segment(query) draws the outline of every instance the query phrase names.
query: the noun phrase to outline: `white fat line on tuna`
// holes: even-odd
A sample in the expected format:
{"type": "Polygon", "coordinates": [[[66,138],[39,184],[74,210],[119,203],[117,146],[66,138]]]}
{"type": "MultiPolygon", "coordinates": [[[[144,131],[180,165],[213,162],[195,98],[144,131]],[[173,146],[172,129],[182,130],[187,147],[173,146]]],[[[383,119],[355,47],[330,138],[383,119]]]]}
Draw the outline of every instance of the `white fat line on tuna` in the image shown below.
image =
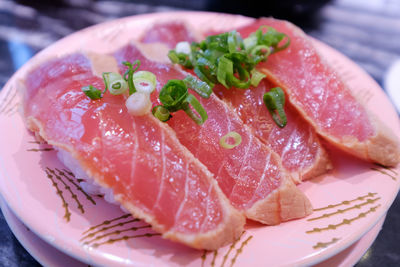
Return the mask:
{"type": "MultiPolygon", "coordinates": [[[[314,136],[313,128],[312,127],[308,127],[308,138],[307,143],[312,145],[315,142],[319,142],[315,140],[314,140],[313,136],[314,136]]],[[[303,160],[302,162],[301,160],[301,168],[304,168],[308,166],[307,161],[303,160]]],[[[322,147],[320,147],[318,148],[317,157],[322,157],[321,152],[322,154],[322,147]]],[[[307,148],[307,154],[310,154],[311,152],[309,148],[307,148]]],[[[302,177],[304,173],[303,174],[303,170],[302,172],[300,172],[301,177],[302,177]]]]}
{"type": "Polygon", "coordinates": [[[163,131],[161,131],[161,141],[160,146],[162,161],[163,165],[162,166],[161,183],[159,191],[154,205],[154,208],[157,207],[163,191],[164,186],[165,188],[165,184],[166,176],[165,178],[166,163],[165,150],[165,146],[162,144],[165,144],[165,136],[163,131]]]}
{"type": "MultiPolygon", "coordinates": [[[[198,140],[202,140],[203,133],[204,127],[201,127],[199,134],[199,136],[198,140]]],[[[198,156],[198,152],[200,149],[200,145],[197,145],[196,152],[192,154],[197,158],[198,156]]]]}
{"type": "MultiPolygon", "coordinates": [[[[249,152],[251,145],[253,141],[253,135],[251,134],[249,134],[249,141],[247,146],[245,150],[245,152],[241,165],[239,172],[237,176],[237,180],[240,180],[241,178],[241,174],[245,164],[247,164],[247,162],[246,162],[249,152]]],[[[237,183],[236,182],[230,194],[229,199],[234,191],[237,185],[237,183]]]]}
{"type": "MultiPolygon", "coordinates": [[[[263,172],[263,173],[260,179],[257,187],[255,191],[256,194],[258,190],[262,184],[262,183],[266,176],[267,171],[269,168],[270,167],[271,153],[268,153],[266,158],[265,161],[265,166],[263,172]]],[[[252,200],[256,197],[254,196],[252,200]]]]}
{"type": "Polygon", "coordinates": [[[209,213],[210,202],[211,202],[210,198],[212,187],[213,184],[211,182],[207,192],[206,199],[207,203],[206,208],[206,214],[204,218],[202,224],[201,222],[200,230],[202,231],[204,227],[207,222],[207,220],[209,213]]]}
{"type": "Polygon", "coordinates": [[[175,221],[177,221],[178,220],[181,213],[185,204],[186,204],[187,200],[189,185],[189,179],[188,175],[189,169],[188,167],[189,163],[187,162],[185,166],[186,171],[185,188],[184,198],[182,202],[181,203],[180,207],[179,207],[175,217],[175,221]]]}
{"type": "Polygon", "coordinates": [[[225,157],[224,158],[216,174],[215,173],[215,178],[219,177],[219,175],[222,170],[222,169],[224,166],[226,162],[227,161],[225,157]]]}
{"type": "Polygon", "coordinates": [[[282,160],[284,159],[287,152],[290,151],[293,143],[294,138],[295,140],[295,135],[298,133],[295,129],[294,131],[292,131],[288,140],[286,143],[286,144],[282,152],[281,158],[282,160]]]}
{"type": "Polygon", "coordinates": [[[133,149],[132,153],[132,157],[131,168],[130,177],[134,177],[132,176],[134,175],[137,163],[137,153],[139,146],[139,142],[137,132],[136,122],[134,121],[132,124],[133,132],[135,136],[134,135],[134,140],[135,140],[133,149]]]}
{"type": "Polygon", "coordinates": [[[227,133],[231,132],[233,130],[231,130],[232,128],[232,124],[230,118],[228,114],[229,114],[228,111],[228,106],[226,105],[224,105],[226,120],[224,120],[228,122],[227,133]]]}

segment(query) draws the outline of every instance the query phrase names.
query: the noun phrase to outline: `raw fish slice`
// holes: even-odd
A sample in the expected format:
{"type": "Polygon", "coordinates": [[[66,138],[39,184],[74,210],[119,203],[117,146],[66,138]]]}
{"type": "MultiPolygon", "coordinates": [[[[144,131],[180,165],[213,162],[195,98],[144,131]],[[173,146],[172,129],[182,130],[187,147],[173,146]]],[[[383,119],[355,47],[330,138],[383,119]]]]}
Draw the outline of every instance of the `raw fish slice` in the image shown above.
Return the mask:
{"type": "Polygon", "coordinates": [[[165,44],[170,48],[174,48],[178,42],[185,41],[192,42],[196,40],[196,36],[193,31],[189,29],[189,27],[185,25],[183,21],[168,20],[170,21],[165,21],[157,23],[151,26],[151,29],[158,29],[156,30],[152,30],[146,31],[140,40],[143,43],[150,43],[161,42],[165,44]]]}
{"type": "Polygon", "coordinates": [[[296,183],[307,179],[312,178],[324,173],[331,168],[331,163],[325,150],[322,146],[314,130],[293,108],[290,103],[286,103],[285,108],[285,112],[287,116],[287,125],[283,128],[278,127],[271,117],[263,101],[263,95],[273,87],[268,81],[262,81],[259,86],[248,90],[237,89],[233,88],[229,90],[222,86],[216,86],[213,91],[236,112],[242,120],[262,142],[268,146],[281,157],[283,167],[289,172],[296,183]]]}
{"type": "MultiPolygon", "coordinates": [[[[261,84],[259,87],[248,90],[233,89],[229,90],[221,86],[217,86],[213,89],[217,96],[225,102],[238,114],[241,119],[263,143],[267,145],[281,157],[283,166],[287,172],[289,172],[295,182],[298,183],[303,180],[312,178],[324,173],[331,168],[331,164],[327,154],[320,142],[314,130],[293,108],[289,103],[285,107],[288,118],[288,123],[286,127],[281,129],[274,123],[263,102],[263,94],[273,87],[270,85],[266,86],[261,84]]],[[[184,28],[187,26],[183,22],[173,21],[161,28],[156,24],[149,29],[143,37],[149,41],[165,43],[171,48],[168,39],[163,38],[163,35],[169,36],[176,36],[181,40],[192,41],[192,32],[188,30],[177,32],[176,28],[184,28]],[[186,37],[182,35],[182,32],[189,33],[186,37]],[[181,24],[179,27],[176,25],[181,24]]]]}
{"type": "Polygon", "coordinates": [[[136,217],[143,219],[166,238],[200,249],[216,249],[235,240],[243,230],[244,216],[231,206],[215,181],[211,173],[183,146],[179,142],[171,129],[152,115],[136,116],[129,115],[125,107],[125,100],[123,96],[113,96],[108,93],[100,100],[92,101],[81,91],[81,87],[91,84],[101,89],[105,88],[102,79],[93,75],[91,63],[83,54],[74,54],[58,59],[50,60],[33,69],[27,76],[25,82],[25,92],[24,111],[28,128],[38,134],[50,144],[61,150],[66,151],[79,163],[83,170],[99,184],[113,191],[115,199],[119,202],[136,217]]]}
{"type": "Polygon", "coordinates": [[[400,153],[399,142],[392,132],[366,110],[351,93],[347,86],[318,53],[307,36],[298,28],[289,22],[268,18],[262,18],[249,25],[238,30],[245,37],[262,25],[274,27],[278,31],[283,32],[290,36],[291,42],[288,48],[270,56],[267,62],[262,64],[259,69],[268,75],[268,79],[284,89],[290,102],[316,130],[321,136],[338,147],[354,155],[366,160],[389,166],[396,166],[400,160],[400,153]]]}
{"type": "MultiPolygon", "coordinates": [[[[207,99],[197,97],[200,102],[208,113],[208,120],[201,126],[196,124],[182,111],[175,112],[168,123],[175,132],[180,142],[188,148],[214,175],[220,187],[235,207],[244,212],[248,218],[267,224],[275,224],[288,220],[303,217],[311,213],[312,209],[309,201],[301,191],[295,186],[290,177],[282,168],[280,157],[257,139],[235,113],[226,104],[213,94],[207,99]],[[232,131],[235,131],[241,135],[242,140],[241,144],[232,149],[225,149],[219,144],[221,137],[232,131]]],[[[141,60],[141,68],[155,73],[158,80],[158,92],[169,79],[182,79],[187,75],[169,63],[164,64],[147,59],[135,45],[129,45],[114,53],[118,62],[126,61],[141,60]]],[[[154,104],[158,104],[158,94],[152,93],[152,100],[154,104]]],[[[162,49],[153,45],[152,49],[157,53],[162,49]]],[[[120,64],[121,72],[125,72],[125,67],[120,64]]]]}

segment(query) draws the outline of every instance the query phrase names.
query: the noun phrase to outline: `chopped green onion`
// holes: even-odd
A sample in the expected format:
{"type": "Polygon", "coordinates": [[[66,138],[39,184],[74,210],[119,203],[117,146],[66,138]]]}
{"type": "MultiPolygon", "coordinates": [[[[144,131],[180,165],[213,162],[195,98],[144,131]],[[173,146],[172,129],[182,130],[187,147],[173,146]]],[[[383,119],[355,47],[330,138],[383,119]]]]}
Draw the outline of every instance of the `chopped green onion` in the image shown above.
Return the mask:
{"type": "Polygon", "coordinates": [[[204,81],[208,83],[210,82],[213,83],[217,83],[217,79],[215,78],[217,70],[217,68],[215,64],[210,60],[204,57],[201,57],[197,60],[196,65],[195,72],[197,75],[196,68],[201,72],[202,76],[205,76],[206,78],[204,81]]]}
{"type": "Polygon", "coordinates": [[[263,79],[267,76],[266,75],[260,72],[255,69],[254,68],[251,72],[251,82],[250,80],[251,85],[255,87],[258,86],[262,79],[263,79]]]}
{"type": "Polygon", "coordinates": [[[169,111],[164,107],[160,105],[158,105],[154,107],[152,111],[153,115],[161,121],[164,122],[168,121],[172,116],[171,115],[169,111]]]}
{"type": "Polygon", "coordinates": [[[151,94],[154,90],[156,88],[156,84],[157,82],[156,77],[152,72],[146,71],[139,71],[134,73],[132,77],[134,85],[137,91],[140,92],[151,94]]]}
{"type": "Polygon", "coordinates": [[[176,45],[175,51],[178,53],[181,53],[189,55],[191,52],[191,48],[189,43],[185,41],[183,42],[178,42],[176,45]]]}
{"type": "Polygon", "coordinates": [[[205,110],[198,100],[191,94],[189,94],[183,103],[182,108],[189,117],[196,123],[200,125],[204,123],[207,120],[208,116],[205,110]],[[189,107],[191,106],[200,116],[200,117],[189,107]]]}
{"type": "Polygon", "coordinates": [[[240,35],[235,31],[233,31],[228,33],[228,37],[227,40],[229,53],[233,53],[237,51],[240,46],[239,47],[239,43],[241,40],[240,35]]]}
{"type": "Polygon", "coordinates": [[[267,58],[271,53],[271,48],[269,46],[263,45],[258,45],[252,48],[250,53],[253,55],[263,56],[263,57],[267,58]]]}
{"type": "MultiPolygon", "coordinates": [[[[178,43],[175,49],[170,51],[168,55],[173,63],[177,63],[187,68],[193,68],[196,75],[212,89],[215,84],[221,84],[228,89],[234,87],[242,89],[246,89],[252,86],[257,86],[266,76],[255,69],[256,65],[262,61],[266,61],[269,56],[288,47],[290,43],[290,37],[284,33],[279,32],[271,27],[265,26],[261,26],[254,32],[244,39],[235,31],[209,36],[200,43],[193,42],[190,46],[187,42],[178,43]]],[[[282,128],[286,122],[286,118],[283,111],[283,105],[280,109],[278,103],[276,108],[269,109],[276,123],[282,128]]],[[[202,92],[197,91],[195,86],[190,83],[187,78],[185,82],[189,87],[193,87],[202,97],[202,92]]],[[[270,96],[266,95],[267,103],[270,96]]],[[[284,103],[284,99],[280,101],[284,103]]]]}
{"type": "Polygon", "coordinates": [[[106,72],[102,74],[105,86],[105,90],[104,93],[107,89],[110,93],[114,95],[118,95],[124,93],[128,88],[128,83],[124,80],[120,74],[111,72],[106,72]]]}
{"type": "Polygon", "coordinates": [[[208,84],[211,88],[214,87],[216,82],[213,82],[208,79],[203,73],[203,72],[200,68],[198,64],[194,69],[194,71],[199,78],[200,79],[208,84]]]}
{"type": "Polygon", "coordinates": [[[218,68],[217,73],[217,78],[220,83],[225,87],[229,89],[231,87],[228,81],[230,74],[233,74],[233,62],[225,57],[221,57],[219,60],[218,68]]]}
{"type": "Polygon", "coordinates": [[[272,88],[269,92],[264,94],[263,99],[266,106],[273,119],[277,125],[281,128],[283,128],[287,123],[287,119],[286,115],[284,111],[285,97],[283,90],[279,87],[274,87],[276,88],[272,88]]]}
{"type": "Polygon", "coordinates": [[[244,39],[243,42],[244,46],[246,51],[250,51],[251,49],[257,45],[258,40],[257,36],[253,35],[250,35],[250,36],[244,39]]]}
{"type": "Polygon", "coordinates": [[[234,131],[232,131],[227,134],[220,139],[220,144],[223,148],[227,149],[231,149],[237,146],[242,142],[242,138],[240,134],[234,131]]]}
{"type": "Polygon", "coordinates": [[[169,80],[164,86],[161,90],[159,96],[160,102],[164,105],[156,107],[153,111],[153,114],[162,121],[168,120],[170,116],[164,109],[166,109],[169,113],[178,111],[182,109],[194,122],[200,125],[204,123],[207,118],[207,114],[203,107],[200,103],[193,95],[189,94],[186,84],[181,80],[169,80]],[[192,107],[194,110],[193,112],[192,107]]]}
{"type": "Polygon", "coordinates": [[[136,89],[134,85],[133,80],[132,78],[134,73],[140,66],[140,60],[136,60],[132,63],[131,63],[127,61],[122,62],[122,64],[128,67],[128,68],[124,74],[123,76],[125,80],[126,81],[128,82],[129,90],[129,95],[130,95],[136,92],[136,89]],[[135,68],[132,67],[136,66],[135,67],[135,68]]]}
{"type": "Polygon", "coordinates": [[[188,87],[192,89],[203,98],[209,98],[212,92],[212,88],[205,82],[202,81],[191,75],[187,75],[183,80],[183,81],[187,86],[188,87]]]}
{"type": "Polygon", "coordinates": [[[151,105],[150,96],[146,93],[140,92],[136,92],[129,96],[130,97],[126,100],[125,104],[127,108],[129,114],[133,115],[134,116],[141,116],[147,114],[151,109],[151,105]]]}
{"type": "Polygon", "coordinates": [[[90,99],[94,100],[102,98],[102,92],[98,89],[91,85],[83,87],[81,89],[90,99]]]}
{"type": "Polygon", "coordinates": [[[193,68],[193,63],[192,65],[191,59],[189,55],[184,53],[178,53],[174,50],[170,50],[168,54],[168,56],[172,63],[177,64],[179,64],[185,67],[186,68],[193,68]]]}
{"type": "Polygon", "coordinates": [[[253,72],[256,65],[261,61],[265,61],[270,54],[284,49],[289,45],[290,41],[287,35],[279,32],[270,27],[262,26],[252,34],[243,40],[239,33],[235,31],[209,36],[203,41],[199,43],[192,43],[191,47],[187,42],[178,43],[175,49],[170,51],[169,56],[173,63],[178,63],[188,68],[194,68],[194,71],[198,77],[212,88],[217,82],[228,88],[235,87],[243,89],[247,89],[251,85],[258,84],[262,78],[259,72],[253,72]],[[279,46],[280,42],[287,37],[287,41],[283,45],[279,46]]]}
{"type": "Polygon", "coordinates": [[[170,112],[174,112],[180,109],[183,102],[186,98],[188,94],[188,92],[187,88],[185,84],[182,80],[178,80],[174,79],[173,80],[169,80],[164,86],[160,92],[159,97],[160,101],[166,109],[167,108],[170,112]]]}

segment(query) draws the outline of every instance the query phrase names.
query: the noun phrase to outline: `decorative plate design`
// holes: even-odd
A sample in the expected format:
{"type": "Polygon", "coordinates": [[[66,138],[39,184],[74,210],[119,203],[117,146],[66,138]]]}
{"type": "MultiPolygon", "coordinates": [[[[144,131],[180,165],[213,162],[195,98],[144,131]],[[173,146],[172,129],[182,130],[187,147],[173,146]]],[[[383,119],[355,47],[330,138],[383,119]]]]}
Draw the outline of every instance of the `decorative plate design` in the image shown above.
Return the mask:
{"type": "MultiPolygon", "coordinates": [[[[146,224],[126,214],[117,207],[107,203],[100,196],[88,196],[79,185],[79,177],[75,177],[57,160],[56,153],[50,146],[36,142],[31,134],[25,129],[22,118],[17,111],[21,99],[17,92],[19,79],[30,68],[46,59],[79,50],[90,50],[94,52],[110,52],[132,40],[137,39],[150,23],[175,18],[183,20],[191,26],[205,31],[226,29],[247,23],[252,19],[240,16],[195,12],[180,12],[143,15],[118,20],[94,26],[66,37],[38,54],[15,74],[0,93],[0,128],[2,132],[0,143],[0,191],[9,206],[27,227],[51,245],[71,256],[91,265],[142,266],[152,264],[156,266],[229,266],[304,265],[316,264],[344,250],[363,236],[383,217],[397,194],[400,184],[399,168],[387,168],[358,160],[328,146],[335,169],[326,175],[301,184],[299,188],[310,198],[315,210],[309,217],[280,224],[276,226],[265,226],[251,222],[246,225],[246,229],[237,241],[216,251],[199,251],[163,239],[146,224]]],[[[381,89],[367,74],[338,52],[315,40],[316,46],[349,84],[353,92],[399,136],[400,132],[399,120],[395,111],[381,89]]]]}

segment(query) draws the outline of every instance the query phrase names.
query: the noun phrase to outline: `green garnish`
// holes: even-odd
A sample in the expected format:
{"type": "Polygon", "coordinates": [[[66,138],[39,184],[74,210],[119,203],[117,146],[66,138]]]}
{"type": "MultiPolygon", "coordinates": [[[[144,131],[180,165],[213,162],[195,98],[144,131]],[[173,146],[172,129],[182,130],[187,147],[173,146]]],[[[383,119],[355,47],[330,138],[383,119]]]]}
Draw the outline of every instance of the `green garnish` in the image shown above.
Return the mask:
{"type": "Polygon", "coordinates": [[[157,82],[156,77],[152,72],[146,71],[138,71],[133,74],[132,79],[134,85],[136,90],[140,92],[142,92],[150,94],[153,92],[156,87],[157,82]]]}
{"type": "MultiPolygon", "coordinates": [[[[290,39],[286,34],[276,31],[273,27],[262,26],[244,39],[235,31],[209,36],[203,41],[199,43],[194,42],[190,45],[187,43],[182,44],[169,52],[168,56],[173,63],[179,64],[188,69],[193,69],[200,80],[207,84],[210,89],[206,88],[208,98],[211,93],[212,88],[217,84],[221,84],[228,89],[232,87],[243,89],[247,89],[251,86],[257,86],[267,76],[255,69],[256,65],[261,62],[267,60],[268,56],[289,47],[290,39]]],[[[278,111],[280,121],[275,112],[271,113],[275,122],[281,127],[286,124],[284,110],[283,109],[272,109],[278,111]]],[[[188,87],[193,87],[191,83],[187,83],[188,87]]],[[[203,97],[205,97],[202,93],[195,90],[203,97]]],[[[191,80],[187,76],[184,80],[191,80]]]]}
{"type": "Polygon", "coordinates": [[[183,66],[186,68],[193,68],[193,66],[189,54],[181,53],[176,52],[175,50],[171,50],[170,52],[169,50],[168,56],[171,61],[172,62],[183,66]]]}
{"type": "Polygon", "coordinates": [[[251,82],[250,80],[251,85],[255,87],[259,85],[259,84],[262,80],[262,79],[266,77],[266,75],[260,72],[255,69],[254,68],[251,72],[251,82]]]}
{"type": "Polygon", "coordinates": [[[82,90],[90,99],[95,100],[102,98],[102,91],[91,85],[83,87],[82,86],[82,90]]]}
{"type": "Polygon", "coordinates": [[[242,138],[240,134],[234,131],[232,131],[227,134],[220,139],[220,144],[223,148],[227,149],[231,149],[237,146],[242,142],[242,138]]]}
{"type": "MultiPolygon", "coordinates": [[[[208,117],[204,108],[194,95],[188,93],[188,87],[191,88],[203,98],[209,98],[215,84],[221,84],[228,89],[232,87],[244,89],[257,85],[267,76],[254,68],[259,62],[267,60],[269,55],[284,49],[290,44],[290,39],[286,34],[278,32],[274,28],[262,26],[248,37],[244,39],[235,31],[209,36],[203,42],[190,44],[186,42],[178,43],[176,49],[169,52],[168,56],[172,62],[193,69],[200,80],[190,74],[182,80],[169,80],[160,91],[159,99],[162,104],[154,107],[152,111],[153,115],[163,122],[167,121],[172,117],[171,113],[182,110],[196,123],[200,125],[204,123],[208,117]],[[286,42],[280,46],[279,45],[286,37],[286,42]],[[263,33],[264,28],[268,30],[263,33]]],[[[114,95],[120,94],[129,89],[129,96],[139,91],[149,96],[156,87],[156,78],[153,73],[145,71],[135,73],[140,66],[140,59],[132,63],[126,61],[121,63],[129,68],[123,75],[109,72],[103,73],[105,88],[103,92],[91,85],[82,87],[82,91],[91,99],[100,99],[107,90],[114,95]]],[[[284,110],[285,96],[281,88],[276,87],[264,95],[263,100],[276,124],[280,127],[284,127],[288,123],[284,110]]],[[[241,138],[239,134],[232,132],[221,138],[221,145],[227,148],[232,148],[241,143],[241,138]],[[228,138],[232,138],[236,141],[233,147],[224,141],[228,138]]]]}
{"type": "Polygon", "coordinates": [[[175,50],[171,50],[168,55],[172,62],[179,64],[187,68],[193,68],[198,77],[205,82],[211,87],[218,83],[227,88],[235,87],[243,89],[248,89],[250,85],[257,84],[261,81],[263,77],[252,71],[259,62],[267,60],[269,55],[284,49],[290,44],[290,39],[286,34],[278,32],[274,29],[270,27],[261,26],[258,30],[251,34],[248,38],[242,39],[239,33],[235,31],[209,36],[203,41],[199,43],[192,43],[190,53],[179,53],[175,50]],[[286,37],[286,42],[280,46],[279,45],[286,37]],[[268,30],[263,34],[264,28],[268,30]],[[258,76],[253,78],[254,74],[258,76]]]}
{"type": "Polygon", "coordinates": [[[134,73],[140,66],[140,60],[136,60],[132,63],[131,63],[127,61],[122,62],[122,64],[128,67],[128,68],[124,74],[123,76],[126,81],[128,82],[129,90],[129,95],[131,95],[136,92],[136,89],[132,78],[134,73]]]}
{"type": "Polygon", "coordinates": [[[104,93],[108,90],[111,94],[116,95],[123,94],[129,87],[129,95],[133,94],[136,90],[133,79],[134,72],[139,68],[140,64],[140,60],[137,60],[132,63],[126,61],[121,63],[129,68],[122,77],[119,73],[107,72],[102,73],[103,80],[105,87],[103,92],[96,88],[92,85],[85,86],[80,89],[91,99],[94,100],[102,98],[104,93]]]}
{"type": "Polygon", "coordinates": [[[187,86],[188,87],[192,89],[203,98],[209,98],[212,92],[212,89],[206,82],[202,81],[191,75],[187,75],[183,80],[183,81],[187,86]]]}
{"type": "Polygon", "coordinates": [[[156,105],[152,110],[152,114],[161,121],[164,122],[168,121],[172,116],[171,115],[168,109],[164,107],[161,105],[156,105]]]}
{"type": "Polygon", "coordinates": [[[264,94],[263,99],[264,102],[268,110],[276,124],[281,128],[283,128],[287,123],[287,119],[286,115],[284,111],[285,97],[283,90],[279,87],[274,87],[276,88],[272,88],[269,92],[264,94]]]}
{"type": "Polygon", "coordinates": [[[169,80],[164,86],[161,90],[159,96],[160,102],[164,105],[158,106],[153,109],[153,114],[162,121],[165,121],[169,119],[171,115],[168,116],[166,110],[170,113],[175,112],[179,110],[183,110],[194,122],[200,125],[204,123],[208,117],[206,112],[203,107],[200,103],[193,95],[188,93],[187,85],[181,80],[169,80]],[[193,108],[196,112],[191,109],[193,108]]]}
{"type": "Polygon", "coordinates": [[[105,89],[103,93],[108,90],[109,90],[110,93],[114,95],[118,95],[124,93],[128,88],[128,83],[124,80],[120,74],[111,72],[104,72],[102,75],[105,86],[105,89]]]}

